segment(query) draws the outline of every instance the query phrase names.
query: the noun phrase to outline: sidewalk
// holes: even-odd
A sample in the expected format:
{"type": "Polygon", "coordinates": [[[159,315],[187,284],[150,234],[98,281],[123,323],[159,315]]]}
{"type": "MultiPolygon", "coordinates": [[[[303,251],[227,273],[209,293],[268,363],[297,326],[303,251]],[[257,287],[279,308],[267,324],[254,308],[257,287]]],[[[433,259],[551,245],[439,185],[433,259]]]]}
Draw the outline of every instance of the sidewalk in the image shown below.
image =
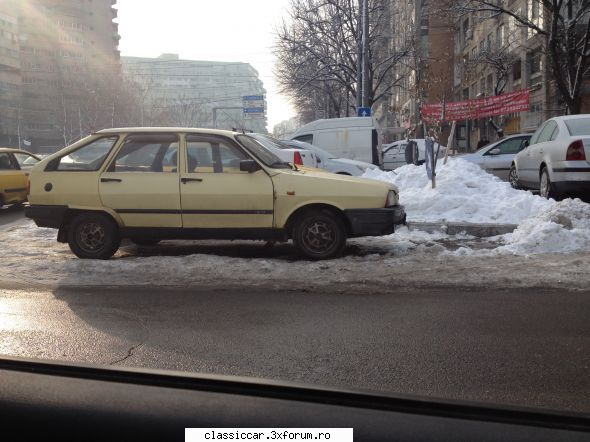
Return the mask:
{"type": "Polygon", "coordinates": [[[446,233],[450,235],[454,235],[463,233],[469,235],[482,238],[485,237],[491,237],[511,233],[519,226],[515,224],[476,223],[460,222],[447,222],[443,221],[438,223],[432,222],[413,222],[411,221],[406,224],[410,230],[418,230],[425,231],[429,233],[440,232],[446,233]]]}

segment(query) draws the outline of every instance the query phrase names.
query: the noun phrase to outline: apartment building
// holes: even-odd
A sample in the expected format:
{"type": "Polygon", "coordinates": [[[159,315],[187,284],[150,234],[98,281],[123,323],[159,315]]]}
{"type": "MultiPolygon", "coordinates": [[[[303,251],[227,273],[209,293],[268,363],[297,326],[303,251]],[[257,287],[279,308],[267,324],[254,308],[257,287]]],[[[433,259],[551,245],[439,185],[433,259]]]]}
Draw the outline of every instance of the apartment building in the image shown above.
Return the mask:
{"type": "Polygon", "coordinates": [[[18,18],[15,13],[15,2],[0,2],[0,145],[9,146],[18,146],[18,138],[20,114],[21,88],[20,59],[18,40],[18,18]]]}
{"type": "MultiPolygon", "coordinates": [[[[91,95],[99,95],[98,83],[119,73],[118,25],[112,21],[117,17],[116,0],[11,0],[8,7],[9,11],[3,11],[2,31],[7,33],[11,46],[6,46],[6,38],[0,38],[0,51],[10,50],[10,55],[0,53],[4,64],[9,63],[10,73],[13,77],[11,84],[16,85],[16,100],[3,93],[0,97],[0,123],[6,122],[1,128],[6,144],[24,147],[34,152],[52,152],[87,134],[95,128],[98,100],[91,95]]],[[[1,75],[9,75],[3,66],[1,75]]]]}
{"type": "MultiPolygon", "coordinates": [[[[167,126],[221,128],[226,129],[243,129],[266,133],[266,114],[251,118],[245,117],[243,110],[245,96],[265,96],[266,92],[257,72],[249,63],[183,60],[176,54],[164,54],[157,58],[122,57],[122,69],[126,80],[135,85],[139,99],[141,125],[150,126],[167,126]]],[[[264,110],[267,104],[264,97],[264,110]]]]}
{"type": "MultiPolygon", "coordinates": [[[[478,19],[474,16],[462,16],[456,22],[455,47],[454,54],[455,62],[453,87],[455,100],[461,100],[493,96],[508,92],[530,89],[530,110],[496,117],[491,125],[490,119],[458,122],[457,141],[459,146],[467,150],[473,150],[481,139],[494,140],[498,138],[494,125],[503,129],[504,134],[534,131],[546,119],[566,113],[566,107],[558,92],[554,79],[554,75],[546,55],[543,38],[528,28],[522,26],[513,18],[506,15],[478,19]]],[[[548,25],[549,16],[538,0],[513,0],[510,5],[517,15],[526,18],[542,28],[548,25]]],[[[581,91],[585,96],[590,98],[588,86],[581,91]]],[[[587,109],[590,100],[586,100],[587,109]]]]}
{"type": "Polygon", "coordinates": [[[388,3],[391,29],[390,49],[392,53],[408,52],[406,56],[397,64],[392,80],[396,86],[392,91],[386,104],[381,111],[381,125],[386,127],[387,141],[391,141],[408,136],[423,137],[423,130],[418,124],[420,120],[420,106],[423,104],[451,99],[453,92],[452,80],[453,70],[453,24],[440,10],[444,2],[434,2],[426,0],[409,0],[388,3]]]}

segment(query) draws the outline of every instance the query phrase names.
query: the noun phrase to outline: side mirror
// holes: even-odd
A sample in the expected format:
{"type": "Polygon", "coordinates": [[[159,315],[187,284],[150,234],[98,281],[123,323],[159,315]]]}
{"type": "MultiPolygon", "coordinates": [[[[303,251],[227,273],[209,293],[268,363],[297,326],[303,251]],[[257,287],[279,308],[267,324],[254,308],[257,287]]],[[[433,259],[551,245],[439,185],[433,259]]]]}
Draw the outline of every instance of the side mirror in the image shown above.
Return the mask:
{"type": "Polygon", "coordinates": [[[521,150],[523,150],[530,146],[530,140],[524,140],[521,146],[521,150]]]}
{"type": "Polygon", "coordinates": [[[502,153],[500,148],[494,148],[487,153],[490,155],[500,155],[502,153]]]}
{"type": "Polygon", "coordinates": [[[244,160],[240,161],[240,171],[245,172],[252,173],[261,170],[261,166],[255,161],[250,159],[251,160],[244,160]]]}

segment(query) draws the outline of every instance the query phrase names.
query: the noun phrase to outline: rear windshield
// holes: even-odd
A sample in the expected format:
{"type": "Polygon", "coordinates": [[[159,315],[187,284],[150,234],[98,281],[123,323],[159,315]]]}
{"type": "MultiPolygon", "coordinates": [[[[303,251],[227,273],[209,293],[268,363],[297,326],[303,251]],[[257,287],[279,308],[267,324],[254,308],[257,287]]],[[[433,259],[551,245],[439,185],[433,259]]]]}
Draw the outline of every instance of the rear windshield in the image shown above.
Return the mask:
{"type": "Polygon", "coordinates": [[[288,164],[284,162],[271,151],[263,145],[263,142],[253,137],[246,135],[238,135],[236,138],[244,148],[245,148],[253,155],[265,164],[266,166],[274,168],[285,168],[292,169],[288,164]]]}
{"type": "Polygon", "coordinates": [[[579,119],[566,120],[565,123],[571,136],[579,136],[590,135],[590,118],[581,118],[579,119]]]}

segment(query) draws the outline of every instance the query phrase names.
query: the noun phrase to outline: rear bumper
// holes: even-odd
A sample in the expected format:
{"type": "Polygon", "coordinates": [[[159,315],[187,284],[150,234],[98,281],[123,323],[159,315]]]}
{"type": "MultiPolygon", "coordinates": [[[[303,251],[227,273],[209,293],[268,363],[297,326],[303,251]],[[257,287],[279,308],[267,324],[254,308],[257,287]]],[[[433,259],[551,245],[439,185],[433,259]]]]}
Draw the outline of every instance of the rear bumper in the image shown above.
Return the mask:
{"type": "Polygon", "coordinates": [[[558,193],[562,194],[567,193],[574,193],[579,192],[590,193],[590,179],[585,181],[555,181],[551,183],[552,188],[558,193]]]}
{"type": "Polygon", "coordinates": [[[40,227],[54,228],[59,229],[66,212],[68,210],[68,206],[54,205],[32,205],[25,208],[25,216],[33,220],[40,227]]]}
{"type": "Polygon", "coordinates": [[[349,222],[351,230],[350,237],[373,236],[380,236],[394,233],[395,229],[395,225],[406,224],[406,215],[404,207],[399,205],[391,207],[379,209],[355,209],[345,210],[344,212],[349,222]]]}

